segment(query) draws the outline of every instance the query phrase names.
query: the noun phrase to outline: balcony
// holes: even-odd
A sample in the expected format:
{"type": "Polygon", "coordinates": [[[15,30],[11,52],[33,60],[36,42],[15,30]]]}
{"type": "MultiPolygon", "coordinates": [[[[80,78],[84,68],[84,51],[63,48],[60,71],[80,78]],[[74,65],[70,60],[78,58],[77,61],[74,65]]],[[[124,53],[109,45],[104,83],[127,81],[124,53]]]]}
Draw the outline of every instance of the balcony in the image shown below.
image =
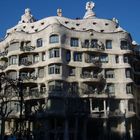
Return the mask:
{"type": "Polygon", "coordinates": [[[0,57],[2,57],[7,56],[8,52],[8,50],[4,50],[6,51],[0,52],[0,57]]]}
{"type": "Polygon", "coordinates": [[[85,59],[85,62],[88,63],[94,64],[96,67],[101,67],[101,61],[98,59],[100,58],[96,59],[85,59]]]}
{"type": "Polygon", "coordinates": [[[42,90],[38,91],[40,90],[38,88],[34,88],[27,91],[28,90],[25,90],[23,92],[23,96],[26,98],[32,98],[30,99],[35,98],[42,98],[46,93],[46,91],[42,90]]]}
{"type": "Polygon", "coordinates": [[[20,76],[21,80],[28,80],[26,81],[32,80],[36,80],[38,76],[36,75],[32,75],[28,74],[30,75],[26,74],[28,75],[22,75],[20,76]]]}
{"type": "Polygon", "coordinates": [[[33,64],[34,63],[30,60],[26,59],[21,59],[20,63],[19,61],[20,65],[28,66],[33,64]]]}
{"type": "Polygon", "coordinates": [[[20,51],[29,52],[34,50],[36,48],[33,46],[21,46],[20,49],[20,51]]]}
{"type": "Polygon", "coordinates": [[[95,43],[89,42],[86,43],[84,42],[81,43],[82,48],[95,49],[97,49],[97,51],[101,51],[105,50],[104,44],[101,42],[99,41],[95,43]]]}
{"type": "Polygon", "coordinates": [[[103,75],[101,74],[95,74],[87,73],[83,73],[85,74],[80,74],[80,76],[82,79],[86,79],[90,78],[91,79],[95,79],[99,80],[99,81],[103,79],[103,75]]]}

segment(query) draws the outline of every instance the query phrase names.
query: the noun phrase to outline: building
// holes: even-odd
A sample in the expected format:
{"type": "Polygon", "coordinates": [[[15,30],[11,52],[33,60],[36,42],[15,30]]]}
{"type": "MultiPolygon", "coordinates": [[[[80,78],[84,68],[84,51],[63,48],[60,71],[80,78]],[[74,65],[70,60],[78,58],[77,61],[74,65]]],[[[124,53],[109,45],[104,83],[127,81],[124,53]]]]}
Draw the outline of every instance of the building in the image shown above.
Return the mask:
{"type": "MultiPolygon", "coordinates": [[[[16,79],[20,78],[23,81],[22,86],[22,93],[24,98],[23,119],[24,130],[29,131],[33,134],[35,139],[46,139],[50,140],[63,139],[75,140],[108,139],[115,139],[126,137],[133,138],[133,120],[135,116],[134,91],[133,71],[133,67],[131,64],[133,56],[133,48],[131,35],[119,26],[118,20],[114,18],[111,20],[97,18],[93,10],[94,6],[95,6],[93,2],[87,2],[85,15],[83,19],[71,19],[63,17],[61,8],[57,10],[57,16],[45,18],[37,22],[31,14],[30,9],[26,9],[24,14],[18,24],[14,27],[8,30],[5,38],[0,43],[0,55],[1,73],[5,73],[9,78],[16,79]]],[[[8,123],[10,127],[16,128],[18,117],[16,119],[13,116],[12,121],[8,123]]]]}

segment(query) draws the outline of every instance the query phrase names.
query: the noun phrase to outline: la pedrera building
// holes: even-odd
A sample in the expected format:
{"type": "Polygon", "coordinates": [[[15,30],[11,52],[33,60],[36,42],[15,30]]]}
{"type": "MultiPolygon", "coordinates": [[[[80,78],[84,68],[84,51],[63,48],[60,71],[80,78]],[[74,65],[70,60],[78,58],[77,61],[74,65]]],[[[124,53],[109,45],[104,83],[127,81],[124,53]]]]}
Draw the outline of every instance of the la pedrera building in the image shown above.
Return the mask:
{"type": "Polygon", "coordinates": [[[95,4],[92,2],[87,2],[86,7],[86,12],[83,19],[71,19],[63,17],[61,8],[57,10],[57,16],[49,17],[36,21],[32,15],[30,9],[26,9],[24,14],[21,18],[17,25],[10,29],[8,29],[5,37],[0,43],[0,73],[5,75],[10,79],[23,81],[20,85],[20,94],[21,92],[23,97],[22,114],[21,111],[21,102],[9,105],[10,108],[15,108],[14,113],[11,113],[5,122],[5,134],[18,133],[19,129],[18,123],[20,122],[20,131],[24,136],[31,135],[36,140],[40,139],[45,140],[106,140],[133,139],[135,130],[135,117],[137,113],[137,108],[135,104],[136,91],[138,91],[137,84],[140,82],[134,83],[134,77],[138,79],[138,76],[134,75],[134,48],[137,46],[132,41],[131,35],[119,26],[118,20],[114,18],[112,20],[97,18],[93,10],[95,4]]]}

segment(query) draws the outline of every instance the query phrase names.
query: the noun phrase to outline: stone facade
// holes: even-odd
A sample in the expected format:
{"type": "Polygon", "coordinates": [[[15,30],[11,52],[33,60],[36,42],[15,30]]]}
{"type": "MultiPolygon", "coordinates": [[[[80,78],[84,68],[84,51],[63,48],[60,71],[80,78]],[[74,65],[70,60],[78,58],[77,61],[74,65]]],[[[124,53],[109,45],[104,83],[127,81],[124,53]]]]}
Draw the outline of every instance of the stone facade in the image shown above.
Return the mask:
{"type": "Polygon", "coordinates": [[[122,137],[128,135],[132,138],[133,136],[133,126],[132,121],[135,115],[134,104],[134,92],[133,88],[134,82],[132,78],[133,68],[131,64],[133,56],[133,50],[132,39],[129,33],[122,29],[119,25],[118,20],[114,18],[111,20],[97,18],[93,10],[95,3],[89,2],[86,6],[86,10],[87,10],[83,19],[70,19],[62,16],[62,10],[58,8],[57,15],[59,16],[50,17],[37,21],[33,17],[29,9],[25,9],[25,14],[21,17],[21,21],[14,27],[8,30],[6,36],[3,41],[0,42],[0,54],[1,73],[5,73],[9,78],[16,79],[20,78],[23,82],[23,92],[25,107],[25,126],[34,134],[36,139],[42,138],[43,139],[47,138],[48,140],[63,139],[77,140],[78,139],[89,140],[94,138],[99,139],[102,137],[111,137],[110,132],[122,137]]]}

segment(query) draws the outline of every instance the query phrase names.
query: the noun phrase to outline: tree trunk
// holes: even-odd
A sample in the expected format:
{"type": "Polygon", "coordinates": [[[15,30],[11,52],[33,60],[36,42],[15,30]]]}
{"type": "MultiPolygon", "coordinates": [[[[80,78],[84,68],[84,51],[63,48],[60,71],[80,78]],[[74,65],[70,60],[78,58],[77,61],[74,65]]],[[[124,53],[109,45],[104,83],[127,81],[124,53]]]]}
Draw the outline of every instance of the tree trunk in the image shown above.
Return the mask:
{"type": "Polygon", "coordinates": [[[5,130],[5,119],[1,119],[1,140],[5,139],[4,138],[5,130]]]}

